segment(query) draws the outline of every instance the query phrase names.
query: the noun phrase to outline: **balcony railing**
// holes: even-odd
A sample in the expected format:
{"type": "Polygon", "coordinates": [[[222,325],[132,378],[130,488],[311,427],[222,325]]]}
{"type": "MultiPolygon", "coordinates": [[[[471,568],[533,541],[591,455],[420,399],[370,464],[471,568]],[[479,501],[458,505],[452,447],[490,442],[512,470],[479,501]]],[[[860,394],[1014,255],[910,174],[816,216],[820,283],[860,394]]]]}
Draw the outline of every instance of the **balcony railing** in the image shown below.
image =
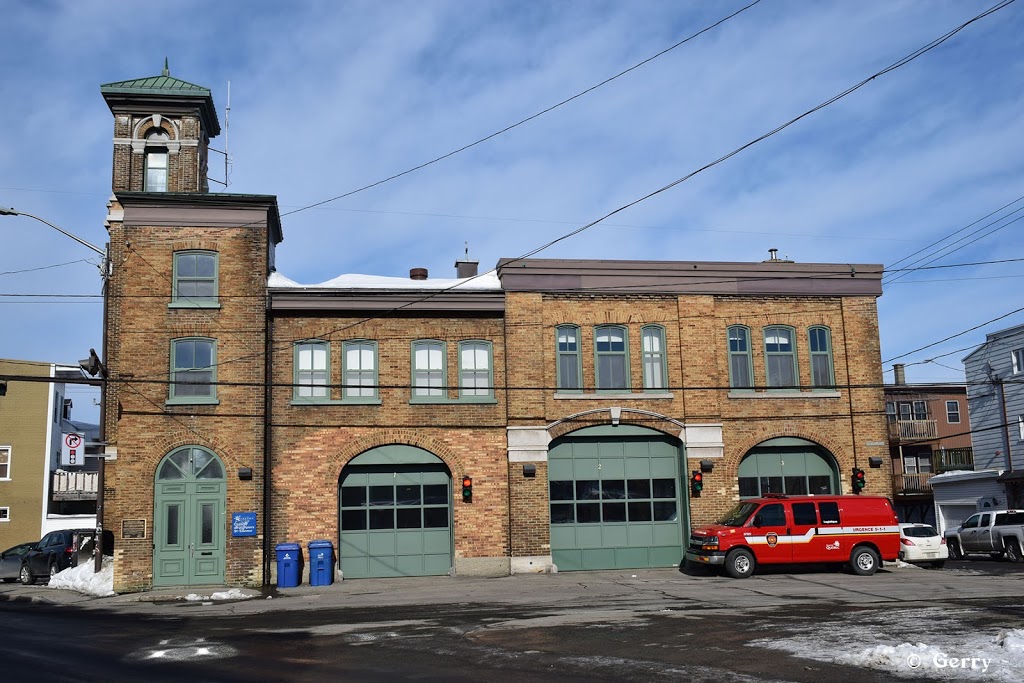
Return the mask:
{"type": "Polygon", "coordinates": [[[930,482],[933,473],[916,473],[912,474],[898,474],[894,475],[895,493],[904,495],[911,494],[929,494],[933,491],[930,482]]]}
{"type": "Polygon", "coordinates": [[[947,449],[933,451],[932,458],[932,468],[935,473],[939,473],[956,470],[974,470],[973,450],[970,446],[965,448],[947,449]]]}
{"type": "Polygon", "coordinates": [[[80,471],[74,472],[57,470],[52,473],[52,485],[51,492],[53,501],[93,500],[97,499],[97,473],[80,471]]]}
{"type": "Polygon", "coordinates": [[[898,420],[888,424],[890,440],[906,441],[934,439],[938,437],[937,425],[937,421],[933,420],[898,420]]]}

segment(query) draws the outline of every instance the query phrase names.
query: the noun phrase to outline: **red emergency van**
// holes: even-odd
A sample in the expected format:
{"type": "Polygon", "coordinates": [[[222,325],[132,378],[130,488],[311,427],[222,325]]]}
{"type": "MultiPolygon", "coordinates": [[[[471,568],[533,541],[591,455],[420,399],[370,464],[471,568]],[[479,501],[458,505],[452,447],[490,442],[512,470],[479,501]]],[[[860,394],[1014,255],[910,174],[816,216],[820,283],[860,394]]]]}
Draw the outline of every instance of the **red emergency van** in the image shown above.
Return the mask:
{"type": "Polygon", "coordinates": [[[867,576],[876,572],[881,560],[896,561],[900,547],[899,523],[890,502],[886,497],[853,495],[841,496],[801,496],[769,495],[761,498],[743,500],[714,524],[692,531],[686,555],[687,562],[697,565],[720,567],[733,578],[748,578],[759,564],[820,563],[848,563],[854,573],[867,576]]]}

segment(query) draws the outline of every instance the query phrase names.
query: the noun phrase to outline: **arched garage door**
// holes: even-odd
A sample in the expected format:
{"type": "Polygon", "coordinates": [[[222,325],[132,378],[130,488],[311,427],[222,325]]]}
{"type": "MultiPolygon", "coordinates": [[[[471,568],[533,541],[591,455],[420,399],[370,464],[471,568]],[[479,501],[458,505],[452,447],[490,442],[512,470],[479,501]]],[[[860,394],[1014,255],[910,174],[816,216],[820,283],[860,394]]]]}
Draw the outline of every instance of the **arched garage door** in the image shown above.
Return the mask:
{"type": "Polygon", "coordinates": [[[425,450],[405,445],[391,445],[372,449],[352,460],[342,471],[339,489],[339,562],[345,578],[445,575],[451,571],[453,551],[452,528],[451,479],[448,469],[440,459],[425,450]]]}
{"type": "Polygon", "coordinates": [[[679,477],[680,441],[660,432],[640,427],[622,425],[586,428],[557,439],[549,450],[549,489],[551,520],[550,532],[553,563],[562,571],[625,568],[674,567],[681,561],[686,505],[679,477]]]}
{"type": "Polygon", "coordinates": [[[826,449],[805,439],[794,437],[779,437],[764,442],[749,451],[741,461],[738,472],[739,498],[759,497],[770,493],[793,495],[832,495],[841,493],[838,468],[835,457],[826,449]]]}

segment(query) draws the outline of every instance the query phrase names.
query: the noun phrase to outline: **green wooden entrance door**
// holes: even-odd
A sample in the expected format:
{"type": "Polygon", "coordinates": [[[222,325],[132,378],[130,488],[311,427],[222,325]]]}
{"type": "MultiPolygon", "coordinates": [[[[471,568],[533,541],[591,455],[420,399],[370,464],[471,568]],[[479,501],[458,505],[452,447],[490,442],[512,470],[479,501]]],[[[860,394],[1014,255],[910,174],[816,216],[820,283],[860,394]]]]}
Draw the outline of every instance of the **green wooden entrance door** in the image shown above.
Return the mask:
{"type": "Polygon", "coordinates": [[[226,484],[222,465],[214,453],[199,447],[184,447],[176,450],[164,458],[157,470],[155,490],[154,557],[154,586],[219,584],[224,582],[226,484]]]}
{"type": "Polygon", "coordinates": [[[661,433],[639,427],[622,425],[618,427],[595,427],[578,431],[557,440],[549,451],[549,483],[552,561],[560,571],[678,566],[682,558],[686,508],[679,473],[680,441],[661,433]]]}
{"type": "Polygon", "coordinates": [[[386,446],[368,452],[353,460],[341,474],[339,490],[339,562],[345,578],[445,575],[451,571],[453,557],[451,477],[444,463],[428,452],[408,446],[386,446]]]}

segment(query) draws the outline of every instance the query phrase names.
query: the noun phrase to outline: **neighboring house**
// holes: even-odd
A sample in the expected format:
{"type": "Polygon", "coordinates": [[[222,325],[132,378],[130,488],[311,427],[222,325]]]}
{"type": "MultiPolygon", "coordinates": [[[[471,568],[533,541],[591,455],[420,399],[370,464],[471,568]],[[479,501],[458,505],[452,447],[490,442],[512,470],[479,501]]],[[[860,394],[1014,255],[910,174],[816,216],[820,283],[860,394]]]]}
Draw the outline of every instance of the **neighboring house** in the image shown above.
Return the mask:
{"type": "Polygon", "coordinates": [[[99,426],[70,421],[72,402],[67,396],[65,383],[60,379],[82,379],[80,369],[39,362],[0,360],[0,375],[38,377],[40,381],[7,381],[6,394],[0,397],[0,546],[6,548],[17,543],[40,539],[48,531],[70,525],[88,527],[95,526],[95,507],[96,493],[95,464],[86,462],[86,445],[92,453],[99,426]],[[61,465],[61,446],[64,433],[87,433],[76,465],[61,465]],[[73,504],[68,498],[78,499],[73,504]]]}
{"type": "MultiPolygon", "coordinates": [[[[455,279],[430,279],[425,269],[411,268],[409,278],[346,275],[318,285],[301,285],[275,272],[274,253],[283,236],[275,196],[208,193],[204,182],[207,145],[220,130],[210,91],[168,75],[108,84],[100,89],[114,116],[113,198],[107,217],[112,262],[107,343],[105,526],[116,534],[114,589],[120,591],[198,584],[258,585],[273,578],[275,545],[328,538],[336,546],[344,576],[487,575],[581,569],[677,566],[688,543],[690,525],[711,521],[742,499],[768,493],[850,493],[851,470],[887,453],[876,300],[881,293],[881,265],[804,264],[772,258],[756,263],[502,259],[495,271],[478,276],[476,262],[459,261],[455,279]],[[691,496],[691,473],[703,470],[703,491],[691,496]]],[[[888,495],[892,490],[891,469],[869,470],[866,494],[888,495]]]]}
{"type": "Polygon", "coordinates": [[[900,521],[935,523],[935,508],[931,480],[934,475],[949,471],[974,469],[971,444],[971,426],[967,406],[967,386],[962,384],[936,385],[908,385],[905,381],[904,365],[897,363],[894,367],[895,381],[885,387],[885,404],[889,433],[890,458],[893,475],[893,498],[900,521]]]}
{"type": "Polygon", "coordinates": [[[963,359],[968,389],[969,412],[972,426],[976,469],[988,469],[998,471],[1009,505],[1016,507],[1024,505],[1024,389],[1024,324],[988,334],[984,343],[963,359]]]}

